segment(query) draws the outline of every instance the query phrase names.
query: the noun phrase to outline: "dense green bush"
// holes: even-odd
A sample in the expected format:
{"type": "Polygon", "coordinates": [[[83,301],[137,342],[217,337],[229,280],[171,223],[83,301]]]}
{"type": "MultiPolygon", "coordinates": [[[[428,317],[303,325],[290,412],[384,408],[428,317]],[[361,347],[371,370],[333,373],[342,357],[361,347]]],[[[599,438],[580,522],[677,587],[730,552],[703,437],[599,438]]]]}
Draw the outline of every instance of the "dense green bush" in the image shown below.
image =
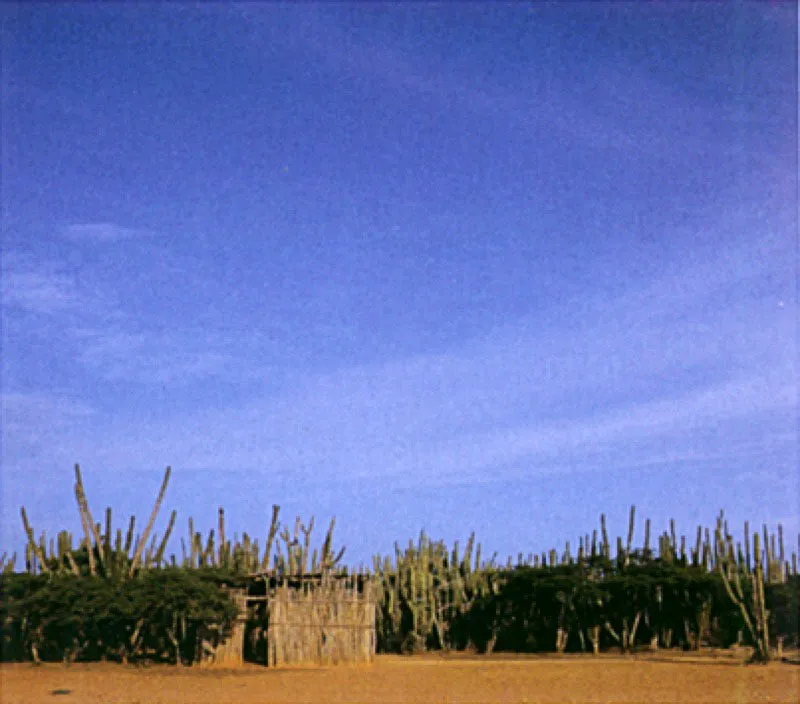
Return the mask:
{"type": "Polygon", "coordinates": [[[108,659],[117,660],[161,660],[191,662],[198,658],[202,639],[218,642],[236,615],[236,606],[220,586],[235,581],[224,573],[196,570],[165,569],[145,572],[135,579],[116,580],[99,577],[63,575],[47,577],[11,573],[0,576],[3,660],[33,659],[66,661],[108,659]]]}
{"type": "Polygon", "coordinates": [[[767,607],[770,612],[770,632],[777,637],[783,637],[786,645],[800,646],[800,575],[791,575],[785,583],[769,585],[766,590],[767,607]]]}
{"type": "MultiPolygon", "coordinates": [[[[453,640],[458,648],[471,644],[481,651],[539,652],[556,650],[560,630],[564,639],[562,647],[567,651],[591,650],[591,629],[597,629],[600,650],[611,647],[631,649],[655,643],[662,647],[696,648],[704,644],[728,648],[741,637],[748,644],[748,637],[741,614],[726,595],[720,575],[700,568],[655,560],[623,566],[599,559],[591,563],[563,565],[545,568],[521,567],[501,573],[497,593],[477,600],[469,611],[459,616],[452,625],[453,640]]],[[[783,637],[785,644],[797,644],[800,595],[800,578],[793,576],[786,583],[767,585],[767,595],[772,639],[783,637]]]]}

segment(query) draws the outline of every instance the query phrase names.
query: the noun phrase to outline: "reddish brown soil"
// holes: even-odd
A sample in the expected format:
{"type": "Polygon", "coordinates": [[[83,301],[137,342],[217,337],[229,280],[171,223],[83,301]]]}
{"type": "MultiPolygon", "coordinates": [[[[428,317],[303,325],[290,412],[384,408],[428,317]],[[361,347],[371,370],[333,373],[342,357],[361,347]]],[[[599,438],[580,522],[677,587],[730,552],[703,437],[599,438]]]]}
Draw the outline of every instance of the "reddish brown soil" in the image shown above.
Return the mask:
{"type": "Polygon", "coordinates": [[[405,657],[381,656],[370,666],[270,670],[249,665],[238,670],[201,670],[163,666],[129,667],[107,664],[71,665],[0,665],[0,700],[5,704],[24,702],[77,703],[108,702],[144,703],[169,702],[220,704],[231,702],[438,702],[693,702],[800,702],[800,666],[783,663],[749,667],[734,659],[687,658],[629,659],[614,656],[586,657],[405,657]]]}

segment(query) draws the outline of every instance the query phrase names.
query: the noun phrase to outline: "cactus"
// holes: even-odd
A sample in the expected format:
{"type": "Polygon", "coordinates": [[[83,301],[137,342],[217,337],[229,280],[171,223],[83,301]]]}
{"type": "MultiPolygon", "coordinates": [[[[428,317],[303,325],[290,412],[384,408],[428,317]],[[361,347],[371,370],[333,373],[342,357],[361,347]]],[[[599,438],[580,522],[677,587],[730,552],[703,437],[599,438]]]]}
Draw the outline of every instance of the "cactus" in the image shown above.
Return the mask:
{"type": "Polygon", "coordinates": [[[273,504],[272,511],[272,516],[271,523],[268,535],[267,542],[263,559],[261,563],[261,570],[264,574],[270,570],[271,553],[273,545],[278,529],[279,506],[273,504]]]}
{"type": "Polygon", "coordinates": [[[6,574],[14,572],[15,567],[17,558],[17,554],[15,551],[9,559],[7,552],[4,552],[0,558],[0,573],[6,574]]]}
{"type": "Polygon", "coordinates": [[[721,558],[718,563],[718,570],[729,598],[740,611],[754,642],[754,650],[751,661],[766,664],[769,660],[768,614],[766,607],[764,588],[764,568],[759,532],[753,534],[754,547],[754,568],[751,572],[745,565],[745,571],[731,559],[732,539],[725,529],[721,513],[717,523],[716,540],[721,558]],[[746,595],[741,582],[742,575],[750,582],[750,591],[746,595]]]}
{"type": "Polygon", "coordinates": [[[166,530],[157,551],[153,562],[158,566],[162,562],[167,543],[175,523],[177,515],[177,511],[173,510],[166,530]]]}
{"type": "Polygon", "coordinates": [[[223,506],[218,508],[218,514],[219,542],[217,560],[217,564],[221,566],[227,566],[227,562],[228,554],[226,550],[225,521],[223,506]]]}
{"type": "MultiPolygon", "coordinates": [[[[85,537],[85,543],[88,555],[89,569],[91,575],[96,575],[96,562],[93,543],[93,533],[95,526],[89,509],[84,490],[79,466],[76,462],[75,467],[76,482],[74,488],[75,493],[85,537]]],[[[98,539],[98,546],[100,542],[98,539]]]]}
{"type": "Polygon", "coordinates": [[[635,505],[631,505],[629,519],[629,525],[626,545],[625,552],[626,558],[626,562],[629,555],[630,555],[632,544],[635,526],[635,505]]]}
{"type": "Polygon", "coordinates": [[[36,543],[33,531],[29,523],[24,506],[20,510],[24,528],[28,541],[26,548],[26,562],[29,566],[27,571],[31,572],[35,571],[34,566],[34,560],[38,560],[39,565],[42,572],[47,573],[51,572],[47,564],[44,552],[36,543]]]}
{"type": "Polygon", "coordinates": [[[106,507],[106,522],[103,546],[103,561],[106,563],[111,560],[112,550],[112,511],[111,507],[106,507]]]}
{"type": "Polygon", "coordinates": [[[131,549],[133,545],[134,534],[135,528],[135,517],[131,516],[125,540],[124,551],[126,555],[130,554],[131,549]]]}
{"type": "Polygon", "coordinates": [[[610,556],[610,546],[606,524],[606,518],[605,514],[601,514],[600,518],[601,524],[602,537],[601,554],[603,558],[608,559],[610,556]]]}
{"type": "Polygon", "coordinates": [[[171,467],[167,467],[165,473],[159,493],[144,532],[142,535],[137,548],[131,561],[129,572],[129,576],[133,576],[137,568],[142,556],[142,552],[151,532],[157,516],[167,488],[171,472],[171,467]]]}
{"type": "Polygon", "coordinates": [[[410,542],[404,551],[395,543],[395,558],[374,556],[373,569],[378,589],[378,631],[393,640],[395,647],[419,650],[431,645],[444,649],[451,647],[449,625],[456,616],[467,611],[475,598],[486,592],[487,573],[481,560],[481,547],[475,541],[473,533],[469,538],[462,553],[457,545],[448,550],[443,541],[433,541],[422,531],[416,543],[410,542]],[[410,630],[402,631],[404,612],[410,616],[410,630]]]}
{"type": "Polygon", "coordinates": [[[676,527],[674,519],[670,519],[670,544],[669,542],[672,557],[673,561],[677,555],[677,546],[676,531],[676,527]]]}
{"type": "MultiPolygon", "coordinates": [[[[300,569],[300,573],[303,574],[307,573],[311,535],[314,525],[314,517],[312,516],[308,526],[302,525],[300,527],[303,534],[303,541],[301,562],[300,569]]],[[[315,558],[312,562],[316,562],[316,550],[315,553],[315,558]]]]}

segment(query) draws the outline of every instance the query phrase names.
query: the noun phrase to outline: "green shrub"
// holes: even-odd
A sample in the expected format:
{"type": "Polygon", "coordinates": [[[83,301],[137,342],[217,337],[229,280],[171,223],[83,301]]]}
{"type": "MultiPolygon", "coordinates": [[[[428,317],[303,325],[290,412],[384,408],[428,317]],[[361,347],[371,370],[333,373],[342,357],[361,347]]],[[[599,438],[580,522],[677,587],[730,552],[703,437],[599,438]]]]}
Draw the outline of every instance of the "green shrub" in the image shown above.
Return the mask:
{"type": "Polygon", "coordinates": [[[203,571],[167,569],[144,572],[132,580],[114,580],[101,577],[58,575],[49,578],[22,574],[7,574],[0,576],[0,591],[2,595],[2,660],[32,659],[73,661],[99,659],[193,661],[198,658],[199,638],[215,633],[217,641],[223,636],[236,614],[236,606],[220,586],[226,582],[226,576],[203,571]]]}

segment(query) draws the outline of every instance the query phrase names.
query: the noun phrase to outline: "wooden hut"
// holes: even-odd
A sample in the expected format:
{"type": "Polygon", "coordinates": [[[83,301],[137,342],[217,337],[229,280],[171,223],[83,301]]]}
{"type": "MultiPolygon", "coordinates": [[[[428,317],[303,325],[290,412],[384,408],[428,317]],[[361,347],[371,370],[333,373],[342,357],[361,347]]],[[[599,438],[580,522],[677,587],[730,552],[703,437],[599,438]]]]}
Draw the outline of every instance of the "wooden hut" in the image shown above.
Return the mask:
{"type": "MultiPolygon", "coordinates": [[[[281,580],[267,579],[265,594],[249,597],[244,589],[231,593],[240,609],[229,635],[214,651],[207,664],[229,667],[244,663],[245,635],[258,602],[266,602],[266,662],[268,666],[311,664],[324,665],[346,663],[372,663],[376,650],[376,604],[374,586],[368,578],[356,575],[346,577],[313,575],[300,576],[295,576],[281,580]]],[[[260,631],[262,621],[255,630],[260,631]]]]}
{"type": "Polygon", "coordinates": [[[307,664],[372,663],[376,649],[376,602],[372,583],[354,576],[345,579],[325,578],[293,585],[286,581],[272,590],[268,600],[267,660],[268,666],[307,664]]]}

